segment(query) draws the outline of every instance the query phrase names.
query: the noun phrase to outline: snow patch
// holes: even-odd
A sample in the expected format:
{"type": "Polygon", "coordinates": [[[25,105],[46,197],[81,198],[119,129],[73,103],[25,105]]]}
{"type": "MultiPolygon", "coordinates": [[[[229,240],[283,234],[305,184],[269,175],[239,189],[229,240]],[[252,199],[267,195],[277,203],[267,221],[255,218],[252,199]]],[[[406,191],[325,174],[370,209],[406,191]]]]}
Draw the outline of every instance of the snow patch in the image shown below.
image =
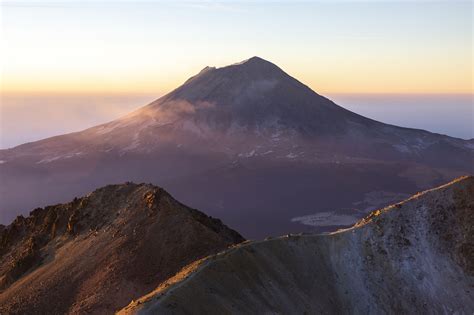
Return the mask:
{"type": "Polygon", "coordinates": [[[44,158],[36,163],[36,164],[40,164],[49,163],[58,160],[63,159],[67,159],[78,156],[84,154],[81,152],[77,152],[75,153],[71,153],[57,156],[46,158],[44,158]]]}
{"type": "Polygon", "coordinates": [[[117,126],[114,124],[108,124],[106,125],[100,126],[96,132],[96,134],[101,135],[108,133],[114,130],[117,126]]]}
{"type": "Polygon", "coordinates": [[[466,148],[470,149],[474,149],[474,143],[466,143],[465,146],[466,148]]]}
{"type": "Polygon", "coordinates": [[[277,131],[273,134],[271,136],[272,141],[280,141],[280,137],[282,133],[279,129],[278,131],[277,131]]]}
{"type": "Polygon", "coordinates": [[[409,153],[411,152],[410,148],[406,145],[401,144],[397,144],[392,146],[400,152],[403,153],[409,153]]]}
{"type": "Polygon", "coordinates": [[[291,219],[291,222],[296,222],[305,225],[317,227],[320,226],[332,226],[347,225],[351,225],[358,221],[358,216],[347,214],[339,214],[334,211],[330,211],[328,212],[322,212],[314,214],[297,217],[291,219]]]}
{"type": "Polygon", "coordinates": [[[247,153],[241,153],[237,156],[242,157],[243,157],[247,158],[255,156],[256,152],[256,150],[253,150],[247,153]]]}
{"type": "Polygon", "coordinates": [[[127,151],[133,150],[139,147],[140,143],[141,142],[137,139],[135,140],[131,143],[131,144],[127,146],[122,149],[122,152],[127,151]]]}
{"type": "Polygon", "coordinates": [[[132,142],[127,146],[125,147],[120,151],[124,152],[128,151],[133,150],[139,147],[140,143],[140,141],[139,136],[140,136],[139,132],[137,132],[133,135],[132,142]]]}

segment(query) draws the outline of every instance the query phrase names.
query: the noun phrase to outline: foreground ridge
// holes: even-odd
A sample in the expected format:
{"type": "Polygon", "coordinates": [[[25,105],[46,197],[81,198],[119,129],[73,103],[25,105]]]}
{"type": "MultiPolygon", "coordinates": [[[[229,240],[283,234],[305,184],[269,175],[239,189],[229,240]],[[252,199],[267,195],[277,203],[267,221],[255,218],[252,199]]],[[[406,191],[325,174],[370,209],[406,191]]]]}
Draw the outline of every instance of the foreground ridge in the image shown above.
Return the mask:
{"type": "Polygon", "coordinates": [[[474,253],[474,177],[468,176],[416,195],[404,202],[374,212],[352,228],[328,235],[292,235],[263,241],[242,244],[213,256],[197,261],[181,270],[175,277],[160,285],[156,290],[127,306],[119,314],[164,314],[193,312],[206,313],[253,313],[272,312],[293,314],[312,313],[444,313],[472,313],[474,309],[474,253]]]}
{"type": "Polygon", "coordinates": [[[0,229],[0,314],[111,314],[152,289],[190,262],[222,250],[244,240],[238,233],[228,228],[220,221],[179,203],[164,190],[152,185],[127,183],[119,185],[111,185],[98,189],[84,197],[76,198],[71,202],[33,210],[28,217],[19,217],[9,225],[0,229]]]}

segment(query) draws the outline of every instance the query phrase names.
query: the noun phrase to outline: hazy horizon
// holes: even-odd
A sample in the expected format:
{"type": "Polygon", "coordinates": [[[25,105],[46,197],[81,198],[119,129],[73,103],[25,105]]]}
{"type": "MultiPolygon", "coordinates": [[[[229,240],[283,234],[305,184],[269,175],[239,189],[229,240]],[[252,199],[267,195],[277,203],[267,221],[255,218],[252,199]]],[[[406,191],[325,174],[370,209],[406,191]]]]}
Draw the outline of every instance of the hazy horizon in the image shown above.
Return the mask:
{"type": "Polygon", "coordinates": [[[379,1],[322,1],[273,2],[269,11],[267,1],[181,1],[145,0],[140,2],[107,0],[98,1],[56,0],[8,0],[0,2],[0,73],[0,120],[1,124],[0,149],[56,135],[76,131],[112,120],[155,99],[180,85],[188,78],[206,66],[225,66],[257,55],[273,63],[320,94],[333,99],[339,104],[362,115],[388,123],[438,132],[465,139],[474,137],[472,130],[472,3],[468,1],[379,1]]]}
{"type": "MultiPolygon", "coordinates": [[[[10,148],[25,143],[39,140],[49,137],[82,130],[115,119],[149,103],[161,96],[152,93],[134,94],[118,93],[114,94],[98,93],[88,95],[78,94],[69,94],[28,93],[30,94],[7,94],[1,96],[0,119],[1,124],[0,133],[0,149],[10,148]]],[[[474,107],[472,94],[383,94],[340,93],[324,95],[339,105],[359,114],[379,121],[404,127],[422,129],[455,137],[466,139],[474,138],[474,107]]]]}
{"type": "Polygon", "coordinates": [[[0,0],[0,314],[233,314],[446,313],[474,315],[473,281],[474,263],[474,177],[473,0],[0,0]]]}

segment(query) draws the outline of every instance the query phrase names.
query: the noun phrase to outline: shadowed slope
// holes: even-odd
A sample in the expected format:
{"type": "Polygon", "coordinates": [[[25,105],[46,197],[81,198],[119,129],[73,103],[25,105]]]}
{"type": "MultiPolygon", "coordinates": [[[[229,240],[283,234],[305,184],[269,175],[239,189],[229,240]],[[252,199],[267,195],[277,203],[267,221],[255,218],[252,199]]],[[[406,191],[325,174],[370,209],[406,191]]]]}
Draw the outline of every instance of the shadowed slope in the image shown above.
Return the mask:
{"type": "MultiPolygon", "coordinates": [[[[68,200],[73,197],[109,183],[129,181],[154,183],[164,187],[178,198],[228,222],[248,237],[256,238],[314,229],[291,220],[299,217],[351,208],[355,221],[375,206],[364,202],[368,195],[407,195],[474,171],[474,142],[419,130],[388,125],[352,113],[313,91],[272,63],[257,57],[240,63],[220,68],[208,67],[165,96],[119,119],[83,131],[55,137],[0,151],[0,222],[9,222],[22,210],[68,200]],[[340,185],[345,185],[345,195],[340,197],[340,185]]],[[[378,208],[387,204],[377,200],[378,208]]]]}
{"type": "Polygon", "coordinates": [[[277,313],[292,314],[313,314],[328,313],[332,314],[431,313],[472,313],[474,309],[474,255],[474,177],[467,177],[415,196],[404,202],[376,211],[352,228],[327,235],[295,235],[242,245],[189,265],[175,277],[162,284],[158,289],[128,306],[119,314],[168,314],[193,313],[220,314],[224,313],[245,314],[277,313]]]}
{"type": "Polygon", "coordinates": [[[198,258],[217,252],[244,240],[239,234],[223,225],[221,221],[211,218],[200,212],[180,204],[161,188],[143,184],[129,184],[106,186],[70,203],[33,210],[28,218],[19,217],[11,224],[0,231],[0,314],[110,314],[157,286],[161,282],[174,274],[182,267],[198,258]]]}

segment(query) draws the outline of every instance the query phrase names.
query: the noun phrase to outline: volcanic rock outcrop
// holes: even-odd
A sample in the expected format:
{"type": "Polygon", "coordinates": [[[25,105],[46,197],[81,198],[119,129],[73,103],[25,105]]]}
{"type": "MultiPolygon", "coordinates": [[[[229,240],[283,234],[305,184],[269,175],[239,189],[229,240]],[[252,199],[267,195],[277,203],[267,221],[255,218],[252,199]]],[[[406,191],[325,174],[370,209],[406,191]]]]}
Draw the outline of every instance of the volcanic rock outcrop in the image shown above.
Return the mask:
{"type": "Polygon", "coordinates": [[[129,183],[103,187],[82,198],[75,198],[72,202],[33,210],[27,218],[19,216],[9,225],[0,227],[0,314],[111,314],[157,286],[187,264],[205,256],[215,253],[244,240],[238,233],[226,227],[220,220],[209,217],[176,201],[163,189],[150,185],[129,183]]]}
{"type": "Polygon", "coordinates": [[[463,177],[443,186],[416,195],[403,202],[375,211],[351,228],[326,235],[293,235],[257,242],[245,243],[194,263],[186,267],[174,277],[160,285],[157,289],[123,309],[119,314],[373,314],[470,314],[474,312],[474,177],[463,177]]]}

